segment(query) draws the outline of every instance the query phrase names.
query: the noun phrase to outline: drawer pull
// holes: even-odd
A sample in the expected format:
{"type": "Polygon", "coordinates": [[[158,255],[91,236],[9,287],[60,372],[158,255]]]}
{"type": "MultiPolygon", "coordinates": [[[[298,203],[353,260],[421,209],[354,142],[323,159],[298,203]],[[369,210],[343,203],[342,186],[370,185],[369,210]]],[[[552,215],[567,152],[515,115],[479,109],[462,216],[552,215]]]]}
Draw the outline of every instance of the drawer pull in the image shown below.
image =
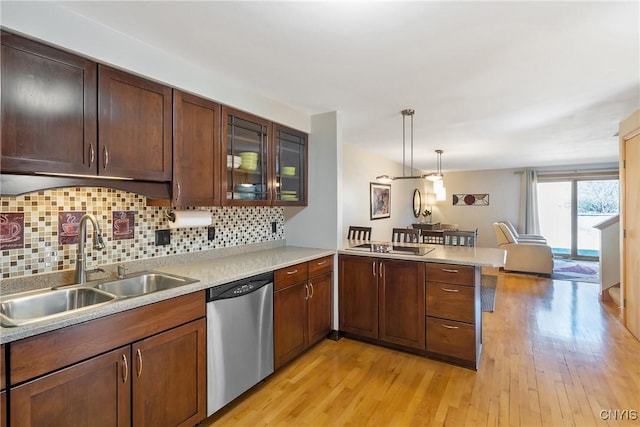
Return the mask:
{"type": "Polygon", "coordinates": [[[449,329],[459,329],[459,327],[458,326],[454,326],[443,324],[442,325],[443,327],[449,329]]]}
{"type": "Polygon", "coordinates": [[[457,289],[442,288],[441,287],[442,291],[447,292],[451,292],[456,293],[460,291],[457,289]]]}
{"type": "Polygon", "coordinates": [[[327,261],[325,260],[323,261],[321,261],[316,264],[319,266],[326,264],[327,261]]]}
{"type": "Polygon", "coordinates": [[[123,361],[122,359],[123,380],[123,383],[126,383],[128,379],[128,362],[125,354],[123,354],[122,357],[123,361]]]}
{"type": "Polygon", "coordinates": [[[291,271],[289,271],[285,274],[289,275],[292,275],[297,273],[298,271],[299,270],[295,269],[291,271]]]}
{"type": "Polygon", "coordinates": [[[454,269],[450,269],[442,268],[442,271],[449,273],[458,273],[459,271],[460,270],[454,269]]]}
{"type": "Polygon", "coordinates": [[[143,365],[142,357],[140,349],[137,349],[137,355],[138,363],[137,376],[140,377],[142,373],[143,365]]]}

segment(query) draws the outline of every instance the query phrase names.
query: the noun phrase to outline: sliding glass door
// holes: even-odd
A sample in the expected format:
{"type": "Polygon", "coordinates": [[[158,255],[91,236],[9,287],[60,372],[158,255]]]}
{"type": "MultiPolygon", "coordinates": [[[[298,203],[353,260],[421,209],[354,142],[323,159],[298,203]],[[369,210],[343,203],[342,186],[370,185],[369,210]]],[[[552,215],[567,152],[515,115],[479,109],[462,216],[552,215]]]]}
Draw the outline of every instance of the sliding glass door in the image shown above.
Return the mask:
{"type": "Polygon", "coordinates": [[[598,230],[593,226],[619,213],[619,179],[582,177],[578,178],[542,178],[538,184],[538,199],[541,234],[545,236],[555,255],[579,259],[597,259],[599,255],[600,236],[598,230]]]}

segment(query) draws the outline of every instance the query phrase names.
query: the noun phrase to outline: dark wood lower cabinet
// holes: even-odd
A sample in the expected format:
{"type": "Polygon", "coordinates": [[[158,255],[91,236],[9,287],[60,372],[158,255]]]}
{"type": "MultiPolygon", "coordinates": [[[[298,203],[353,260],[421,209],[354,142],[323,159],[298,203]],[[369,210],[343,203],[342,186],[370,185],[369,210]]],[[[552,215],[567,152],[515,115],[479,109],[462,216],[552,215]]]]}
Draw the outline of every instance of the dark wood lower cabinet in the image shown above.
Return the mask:
{"type": "Polygon", "coordinates": [[[292,285],[274,293],[274,337],[275,367],[278,368],[294,358],[306,348],[308,340],[307,335],[308,326],[307,317],[307,296],[308,290],[306,281],[292,285]]]}
{"type": "Polygon", "coordinates": [[[480,296],[480,267],[463,265],[443,264],[353,255],[339,255],[339,291],[340,331],[351,337],[410,351],[477,370],[482,341],[480,296]]]}
{"type": "Polygon", "coordinates": [[[382,343],[387,343],[424,351],[425,347],[424,317],[425,313],[425,282],[424,263],[419,262],[356,256],[340,255],[340,281],[339,285],[340,295],[339,305],[340,309],[340,330],[356,336],[376,340],[382,343]]]}
{"type": "Polygon", "coordinates": [[[333,272],[309,279],[310,295],[308,309],[308,337],[309,345],[312,345],[324,339],[331,330],[332,316],[333,272]]]}
{"type": "Polygon", "coordinates": [[[131,398],[130,346],[126,346],[16,387],[11,389],[11,427],[30,426],[72,426],[76,425],[109,426],[130,426],[131,398]]]}
{"type": "Polygon", "coordinates": [[[275,271],[274,311],[274,338],[275,368],[277,369],[296,357],[308,348],[326,337],[332,328],[333,259],[331,256],[275,271]]]}
{"type": "Polygon", "coordinates": [[[424,263],[409,261],[387,260],[381,260],[382,270],[378,287],[379,301],[379,341],[404,346],[419,350],[425,350],[425,270],[424,263]]]}
{"type": "Polygon", "coordinates": [[[134,426],[193,426],[206,417],[206,319],[200,319],[133,344],[131,357],[133,394],[133,406],[132,410],[134,426]]]}
{"type": "Polygon", "coordinates": [[[356,256],[339,255],[339,317],[340,331],[367,338],[378,339],[378,266],[377,258],[356,256]]]}

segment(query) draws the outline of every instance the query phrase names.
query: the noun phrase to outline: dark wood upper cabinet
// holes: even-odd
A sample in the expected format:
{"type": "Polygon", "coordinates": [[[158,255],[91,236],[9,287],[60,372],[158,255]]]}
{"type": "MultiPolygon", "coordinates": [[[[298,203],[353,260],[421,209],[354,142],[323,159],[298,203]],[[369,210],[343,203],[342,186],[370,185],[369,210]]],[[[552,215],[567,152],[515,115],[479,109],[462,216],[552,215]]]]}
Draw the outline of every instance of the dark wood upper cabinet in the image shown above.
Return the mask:
{"type": "Polygon", "coordinates": [[[97,103],[96,74],[97,66],[93,61],[5,32],[1,32],[1,129],[2,133],[0,166],[2,173],[59,173],[96,174],[97,141],[96,122],[97,103]]]}
{"type": "Polygon", "coordinates": [[[270,146],[269,139],[271,131],[271,121],[228,107],[222,106],[222,153],[221,164],[224,168],[221,181],[222,191],[222,205],[271,205],[273,199],[272,156],[270,156],[270,146]]]}
{"type": "Polygon", "coordinates": [[[173,102],[173,178],[172,205],[177,207],[184,206],[214,206],[220,204],[220,106],[215,103],[174,89],[173,102]]]}
{"type": "Polygon", "coordinates": [[[273,127],[274,134],[273,141],[274,152],[273,152],[275,171],[274,170],[275,184],[274,182],[275,205],[282,205],[305,206],[308,204],[307,195],[307,188],[308,176],[307,172],[308,158],[308,134],[276,124],[273,127]]]}
{"type": "Polygon", "coordinates": [[[98,65],[98,116],[99,122],[98,133],[99,147],[98,154],[100,175],[116,176],[151,181],[170,181],[172,177],[172,91],[170,87],[104,66],[98,65]]]}

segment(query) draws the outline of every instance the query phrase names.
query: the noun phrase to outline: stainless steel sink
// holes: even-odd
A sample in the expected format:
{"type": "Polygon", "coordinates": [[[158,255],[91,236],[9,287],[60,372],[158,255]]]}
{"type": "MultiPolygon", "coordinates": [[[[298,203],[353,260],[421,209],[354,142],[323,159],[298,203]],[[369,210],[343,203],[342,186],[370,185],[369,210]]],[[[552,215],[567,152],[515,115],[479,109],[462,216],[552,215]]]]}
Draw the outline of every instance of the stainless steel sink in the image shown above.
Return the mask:
{"type": "Polygon", "coordinates": [[[121,298],[137,296],[163,290],[170,289],[197,282],[197,280],[175,275],[150,271],[133,274],[126,278],[100,283],[94,286],[97,289],[102,290],[115,295],[121,298]]]}
{"type": "Polygon", "coordinates": [[[12,296],[0,297],[0,325],[7,327],[18,326],[55,317],[104,304],[114,300],[116,296],[94,288],[82,286],[59,289],[49,289],[23,293],[12,296]]]}

